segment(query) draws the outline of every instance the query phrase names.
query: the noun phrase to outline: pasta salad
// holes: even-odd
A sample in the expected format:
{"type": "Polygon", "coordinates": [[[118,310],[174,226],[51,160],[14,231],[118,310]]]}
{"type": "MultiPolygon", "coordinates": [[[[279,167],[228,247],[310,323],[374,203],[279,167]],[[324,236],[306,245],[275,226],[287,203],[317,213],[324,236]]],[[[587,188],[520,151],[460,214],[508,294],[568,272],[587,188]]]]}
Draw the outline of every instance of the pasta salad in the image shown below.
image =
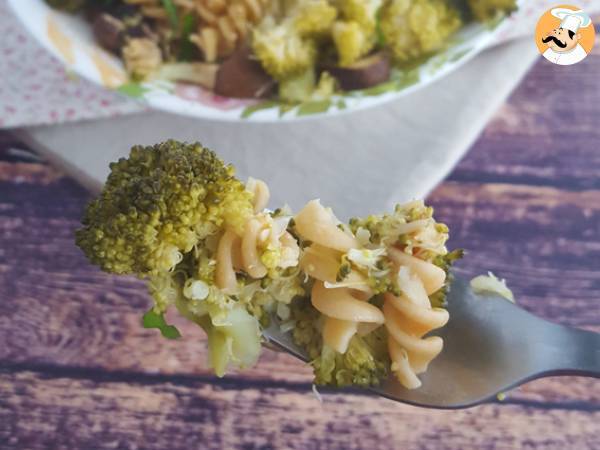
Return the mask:
{"type": "Polygon", "coordinates": [[[494,23],[516,9],[516,0],[44,0],[53,7],[83,15],[90,24],[98,43],[121,58],[130,77],[135,82],[162,80],[196,84],[225,97],[275,99],[293,105],[301,102],[326,100],[336,93],[369,88],[389,81],[398,71],[413,68],[450,45],[456,32],[470,22],[494,23]]]}

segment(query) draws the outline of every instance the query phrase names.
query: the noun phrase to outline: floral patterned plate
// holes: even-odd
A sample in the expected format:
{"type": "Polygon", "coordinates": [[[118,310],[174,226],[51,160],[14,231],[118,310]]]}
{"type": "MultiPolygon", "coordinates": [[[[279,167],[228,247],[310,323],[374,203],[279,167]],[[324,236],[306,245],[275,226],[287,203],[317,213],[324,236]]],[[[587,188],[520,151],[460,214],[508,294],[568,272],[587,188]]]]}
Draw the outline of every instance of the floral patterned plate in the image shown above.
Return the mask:
{"type": "Polygon", "coordinates": [[[95,83],[146,103],[150,108],[195,117],[223,121],[250,121],[265,122],[288,121],[311,117],[331,116],[379,105],[422,88],[463,64],[484,48],[493,38],[503,20],[489,25],[469,24],[458,33],[449,47],[417,67],[409,70],[395,70],[389,81],[368,89],[344,93],[327,100],[306,102],[296,105],[291,105],[272,100],[264,101],[235,99],[222,97],[198,86],[162,81],[135,83],[129,80],[120,60],[100,47],[95,41],[89,25],[82,18],[58,12],[48,7],[43,0],[7,0],[16,15],[30,32],[44,47],[65,64],[68,70],[95,83]]]}

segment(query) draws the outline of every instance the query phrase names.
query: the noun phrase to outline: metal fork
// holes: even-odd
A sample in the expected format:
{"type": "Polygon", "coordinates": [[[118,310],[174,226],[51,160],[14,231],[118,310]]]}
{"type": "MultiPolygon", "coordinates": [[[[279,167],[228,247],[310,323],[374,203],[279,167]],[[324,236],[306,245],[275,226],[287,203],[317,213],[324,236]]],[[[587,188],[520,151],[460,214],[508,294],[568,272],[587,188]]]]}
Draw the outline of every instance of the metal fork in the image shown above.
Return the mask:
{"type": "MultiPolygon", "coordinates": [[[[427,372],[420,377],[423,383],[419,389],[406,390],[392,376],[380,386],[372,389],[375,393],[393,400],[417,406],[444,409],[466,408],[495,399],[497,395],[534,379],[553,376],[572,375],[600,378],[600,334],[554,324],[533,315],[516,305],[500,297],[474,294],[466,282],[455,276],[448,297],[448,308],[451,318],[446,326],[434,334],[444,338],[444,348],[441,354],[431,363],[427,372]]],[[[304,361],[308,360],[307,354],[293,343],[291,336],[280,332],[279,327],[274,324],[265,331],[265,337],[278,347],[304,361]]]]}

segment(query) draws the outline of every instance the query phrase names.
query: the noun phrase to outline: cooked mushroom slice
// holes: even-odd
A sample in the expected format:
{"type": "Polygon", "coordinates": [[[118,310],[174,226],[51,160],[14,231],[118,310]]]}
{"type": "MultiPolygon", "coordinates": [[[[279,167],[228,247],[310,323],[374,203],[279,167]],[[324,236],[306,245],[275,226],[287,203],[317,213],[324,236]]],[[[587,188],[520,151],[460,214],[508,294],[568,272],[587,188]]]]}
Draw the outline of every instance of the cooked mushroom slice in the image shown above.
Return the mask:
{"type": "Polygon", "coordinates": [[[268,97],[273,93],[275,85],[275,81],[265,72],[261,65],[253,56],[250,48],[247,44],[236,50],[233,54],[222,63],[217,74],[215,88],[215,93],[226,97],[243,98],[264,98],[268,97]]]}
{"type": "Polygon", "coordinates": [[[347,91],[368,88],[389,80],[391,67],[389,56],[385,52],[380,51],[362,59],[349,66],[344,67],[334,66],[328,66],[324,68],[337,79],[342,89],[347,91]]]}

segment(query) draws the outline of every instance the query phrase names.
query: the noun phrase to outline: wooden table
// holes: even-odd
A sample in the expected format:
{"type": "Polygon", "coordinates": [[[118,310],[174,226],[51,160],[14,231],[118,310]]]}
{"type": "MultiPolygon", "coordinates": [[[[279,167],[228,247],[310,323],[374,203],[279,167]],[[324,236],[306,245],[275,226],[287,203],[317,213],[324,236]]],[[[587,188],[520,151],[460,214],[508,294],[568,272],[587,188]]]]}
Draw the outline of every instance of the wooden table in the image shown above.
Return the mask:
{"type": "MultiPolygon", "coordinates": [[[[24,147],[6,132],[0,138],[0,448],[34,449],[185,449],[189,448],[402,449],[600,449],[600,383],[590,379],[556,378],[533,382],[509,394],[504,402],[453,412],[418,409],[362,394],[324,391],[322,404],[311,394],[311,371],[290,357],[265,350],[256,368],[221,379],[214,378],[205,368],[205,351],[199,331],[181,323],[184,341],[165,341],[155,331],[141,329],[140,318],[150,303],[141,281],[108,276],[88,264],[72,240],[88,193],[31,153],[11,150],[24,147]]],[[[437,217],[451,225],[453,246],[470,250],[459,270],[468,277],[491,270],[508,280],[521,306],[551,320],[600,332],[600,210],[600,51],[596,53],[575,67],[558,67],[541,60],[492,122],[466,158],[428,200],[437,209],[437,217]]]]}

